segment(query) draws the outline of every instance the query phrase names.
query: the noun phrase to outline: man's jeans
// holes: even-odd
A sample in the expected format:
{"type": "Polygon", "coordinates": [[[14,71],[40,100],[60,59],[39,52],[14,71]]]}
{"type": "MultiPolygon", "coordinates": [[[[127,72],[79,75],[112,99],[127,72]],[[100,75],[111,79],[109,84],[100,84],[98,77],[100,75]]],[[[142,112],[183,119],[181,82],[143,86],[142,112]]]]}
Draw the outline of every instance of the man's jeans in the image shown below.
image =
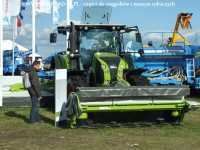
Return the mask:
{"type": "Polygon", "coordinates": [[[40,121],[39,110],[39,101],[37,97],[36,96],[32,96],[34,97],[31,97],[32,106],[30,116],[30,122],[32,123],[40,121]]]}

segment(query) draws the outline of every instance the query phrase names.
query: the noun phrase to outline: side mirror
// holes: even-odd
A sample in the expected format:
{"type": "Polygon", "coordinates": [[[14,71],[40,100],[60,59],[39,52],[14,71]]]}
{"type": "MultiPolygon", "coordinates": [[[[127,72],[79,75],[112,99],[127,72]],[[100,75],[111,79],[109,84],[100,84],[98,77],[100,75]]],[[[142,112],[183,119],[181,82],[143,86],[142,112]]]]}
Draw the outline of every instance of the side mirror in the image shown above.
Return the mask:
{"type": "Polygon", "coordinates": [[[142,43],[142,38],[140,33],[136,33],[136,42],[141,43],[142,43]]]}
{"type": "Polygon", "coordinates": [[[50,43],[56,43],[57,41],[57,33],[51,33],[50,36],[50,43]]]}

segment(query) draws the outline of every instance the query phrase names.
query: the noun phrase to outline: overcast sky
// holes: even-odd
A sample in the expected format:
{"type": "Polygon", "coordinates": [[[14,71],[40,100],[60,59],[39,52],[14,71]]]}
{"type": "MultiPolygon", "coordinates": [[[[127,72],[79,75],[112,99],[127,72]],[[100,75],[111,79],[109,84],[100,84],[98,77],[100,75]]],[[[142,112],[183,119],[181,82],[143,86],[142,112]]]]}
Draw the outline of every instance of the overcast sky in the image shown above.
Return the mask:
{"type": "MultiPolygon", "coordinates": [[[[200,10],[199,8],[200,4],[200,0],[120,0],[99,0],[98,2],[94,0],[73,0],[74,7],[71,11],[71,20],[76,22],[80,22],[84,5],[85,6],[100,5],[107,5],[112,6],[111,23],[120,24],[134,25],[138,25],[142,33],[148,32],[159,31],[172,31],[174,27],[176,18],[178,13],[183,12],[189,12],[193,13],[192,25],[193,27],[193,33],[188,36],[192,37],[199,35],[200,31],[200,10]]],[[[57,26],[53,23],[51,14],[40,14],[42,13],[36,15],[36,44],[38,53],[45,57],[46,57],[58,51],[64,50],[65,44],[63,40],[59,40],[59,42],[55,45],[49,44],[49,33],[57,26]]],[[[26,10],[22,12],[24,17],[23,24],[16,39],[16,41],[26,47],[31,48],[31,36],[32,32],[31,27],[31,0],[28,0],[26,10]]],[[[66,15],[66,5],[65,0],[58,0],[59,3],[57,5],[59,12],[59,21],[56,23],[58,24],[65,21],[66,15]]],[[[4,26],[4,39],[12,39],[11,26],[4,26]]],[[[151,36],[151,38],[156,38],[155,36],[151,36]]],[[[59,39],[64,39],[63,37],[59,37],[59,39]]]]}

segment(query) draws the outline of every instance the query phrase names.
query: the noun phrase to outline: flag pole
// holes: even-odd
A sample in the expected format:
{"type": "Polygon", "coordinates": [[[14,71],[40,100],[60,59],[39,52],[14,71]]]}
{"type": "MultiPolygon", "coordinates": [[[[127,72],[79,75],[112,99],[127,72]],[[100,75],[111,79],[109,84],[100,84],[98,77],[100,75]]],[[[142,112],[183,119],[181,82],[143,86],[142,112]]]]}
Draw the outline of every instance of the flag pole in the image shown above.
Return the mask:
{"type": "MultiPolygon", "coordinates": [[[[69,25],[70,25],[70,10],[71,0],[66,0],[66,24],[69,25]]],[[[68,44],[68,40],[69,34],[67,31],[66,36],[66,53],[67,55],[68,44]]]]}
{"type": "Polygon", "coordinates": [[[71,24],[70,23],[70,10],[71,0],[67,0],[67,13],[66,11],[67,14],[66,15],[67,25],[71,24]]]}
{"type": "Polygon", "coordinates": [[[36,28],[35,23],[35,10],[36,4],[35,0],[32,0],[32,62],[35,61],[35,52],[36,46],[35,48],[36,44],[35,39],[36,41],[35,34],[36,34],[35,31],[36,28]]]}
{"type": "Polygon", "coordinates": [[[15,38],[16,34],[15,36],[16,32],[16,25],[17,21],[16,23],[16,17],[13,17],[13,27],[12,40],[12,76],[14,76],[15,68],[15,51],[14,53],[15,45],[15,38]]]}
{"type": "Polygon", "coordinates": [[[0,3],[0,76],[4,75],[3,74],[3,0],[1,0],[0,3]]]}

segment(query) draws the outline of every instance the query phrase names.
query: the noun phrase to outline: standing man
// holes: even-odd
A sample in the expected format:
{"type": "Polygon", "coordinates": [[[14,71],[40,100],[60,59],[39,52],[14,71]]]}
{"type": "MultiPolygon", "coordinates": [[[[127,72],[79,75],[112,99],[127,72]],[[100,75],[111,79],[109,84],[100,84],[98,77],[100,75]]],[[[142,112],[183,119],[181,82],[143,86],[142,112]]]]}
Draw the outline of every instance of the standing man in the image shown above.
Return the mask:
{"type": "Polygon", "coordinates": [[[31,86],[32,87],[28,88],[28,92],[29,92],[31,98],[32,106],[30,114],[30,121],[31,123],[40,122],[39,109],[39,101],[41,98],[41,88],[39,80],[37,73],[40,69],[41,68],[40,66],[40,62],[38,61],[34,61],[31,68],[28,72],[29,74],[29,78],[31,85],[31,86]]]}

